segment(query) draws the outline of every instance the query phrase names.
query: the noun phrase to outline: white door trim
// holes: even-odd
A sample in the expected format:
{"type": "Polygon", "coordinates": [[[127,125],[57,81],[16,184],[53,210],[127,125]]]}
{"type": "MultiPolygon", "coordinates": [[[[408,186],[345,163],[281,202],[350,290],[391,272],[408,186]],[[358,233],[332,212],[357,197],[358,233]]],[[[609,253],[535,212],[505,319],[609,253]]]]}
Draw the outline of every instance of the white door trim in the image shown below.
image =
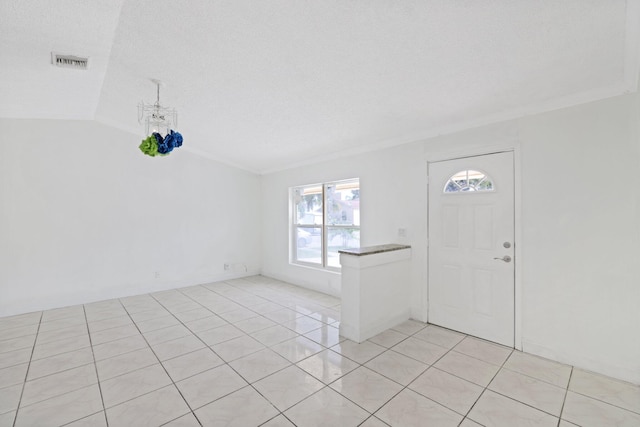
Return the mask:
{"type": "MultiPolygon", "coordinates": [[[[456,149],[444,151],[440,150],[432,153],[427,152],[425,156],[427,174],[429,169],[429,163],[490,154],[502,152],[513,152],[514,160],[514,250],[515,254],[514,293],[514,343],[515,349],[522,351],[522,249],[523,245],[522,234],[521,170],[521,149],[519,141],[511,141],[510,143],[478,147],[469,147],[462,149],[456,149]]],[[[422,310],[422,318],[428,321],[429,317],[428,312],[429,275],[428,271],[429,265],[429,245],[427,241],[424,263],[427,267],[424,276],[422,310]]],[[[428,219],[429,213],[429,207],[427,203],[427,240],[430,232],[428,219]]],[[[427,175],[427,193],[431,187],[427,175]]]]}

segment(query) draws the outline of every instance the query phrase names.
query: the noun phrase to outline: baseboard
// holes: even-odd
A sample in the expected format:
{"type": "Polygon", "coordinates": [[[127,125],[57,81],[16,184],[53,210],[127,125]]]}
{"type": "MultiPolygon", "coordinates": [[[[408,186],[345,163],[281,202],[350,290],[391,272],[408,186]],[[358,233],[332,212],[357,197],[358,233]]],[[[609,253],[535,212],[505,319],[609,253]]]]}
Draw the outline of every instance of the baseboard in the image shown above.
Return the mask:
{"type": "Polygon", "coordinates": [[[357,328],[352,325],[345,324],[345,323],[341,321],[340,328],[341,335],[354,341],[360,343],[410,319],[410,312],[406,310],[406,312],[372,325],[366,325],[358,332],[357,328]]]}
{"type": "MultiPolygon", "coordinates": [[[[302,280],[296,277],[290,275],[274,272],[262,271],[261,275],[292,284],[307,289],[322,293],[339,298],[341,298],[341,294],[340,289],[338,289],[329,285],[325,286],[319,285],[315,282],[306,280],[302,280]]],[[[328,273],[331,274],[336,274],[334,273],[328,273]]]]}
{"type": "Polygon", "coordinates": [[[244,271],[234,271],[222,274],[206,275],[179,281],[152,281],[140,283],[121,284],[117,286],[94,289],[89,288],[84,290],[72,289],[66,292],[59,292],[54,295],[43,296],[39,298],[38,295],[32,295],[27,299],[8,302],[0,307],[0,318],[10,316],[83,304],[106,300],[115,299],[175,289],[179,289],[194,286],[256,275],[261,273],[257,270],[248,270],[244,271]]]}
{"type": "Polygon", "coordinates": [[[567,364],[585,370],[593,372],[635,384],[640,386],[640,364],[633,368],[628,368],[610,364],[601,360],[594,360],[583,354],[576,354],[565,352],[560,352],[549,347],[528,341],[523,339],[523,352],[546,358],[561,363],[567,364]]]}

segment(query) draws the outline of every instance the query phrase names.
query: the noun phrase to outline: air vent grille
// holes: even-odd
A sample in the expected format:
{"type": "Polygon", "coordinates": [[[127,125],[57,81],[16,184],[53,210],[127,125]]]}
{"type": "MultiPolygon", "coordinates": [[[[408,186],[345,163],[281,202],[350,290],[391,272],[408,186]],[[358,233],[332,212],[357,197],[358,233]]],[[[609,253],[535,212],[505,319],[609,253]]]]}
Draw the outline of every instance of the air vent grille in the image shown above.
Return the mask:
{"type": "Polygon", "coordinates": [[[69,55],[64,55],[52,53],[52,64],[53,64],[59,67],[77,69],[84,70],[88,69],[88,62],[89,58],[85,58],[69,55]]]}

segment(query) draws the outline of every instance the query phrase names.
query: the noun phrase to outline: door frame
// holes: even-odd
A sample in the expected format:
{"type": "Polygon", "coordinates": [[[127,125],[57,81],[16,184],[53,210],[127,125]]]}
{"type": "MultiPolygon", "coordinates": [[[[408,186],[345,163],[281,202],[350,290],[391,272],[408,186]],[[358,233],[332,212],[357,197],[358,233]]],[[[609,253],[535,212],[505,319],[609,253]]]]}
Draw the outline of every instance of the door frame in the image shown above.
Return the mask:
{"type": "Polygon", "coordinates": [[[511,141],[504,144],[491,145],[480,147],[467,147],[462,149],[440,150],[430,153],[425,149],[426,173],[427,193],[426,191],[427,206],[426,219],[427,225],[425,258],[424,263],[426,270],[424,274],[424,287],[422,303],[423,320],[429,321],[428,305],[429,301],[429,238],[431,231],[429,221],[429,211],[430,207],[428,202],[431,185],[428,174],[430,163],[438,162],[505,152],[512,152],[514,160],[514,348],[522,352],[522,249],[523,245],[522,232],[521,163],[521,151],[519,141],[511,141]]]}

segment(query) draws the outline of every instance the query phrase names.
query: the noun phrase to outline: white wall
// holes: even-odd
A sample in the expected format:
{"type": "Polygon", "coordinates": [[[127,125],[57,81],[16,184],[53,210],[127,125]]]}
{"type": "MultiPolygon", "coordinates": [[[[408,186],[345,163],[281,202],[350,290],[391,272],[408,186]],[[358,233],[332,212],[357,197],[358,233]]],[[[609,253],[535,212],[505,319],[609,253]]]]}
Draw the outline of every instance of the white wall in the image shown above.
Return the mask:
{"type": "Polygon", "coordinates": [[[640,384],[640,262],[640,95],[633,94],[374,152],[259,177],[178,151],[165,159],[150,159],[137,152],[138,137],[91,122],[0,120],[0,316],[204,282],[224,277],[223,262],[244,263],[268,275],[339,296],[340,275],[288,264],[288,188],[297,185],[359,177],[361,181],[362,245],[394,242],[407,243],[413,246],[411,276],[413,317],[426,320],[426,159],[475,151],[497,144],[519,146],[520,226],[518,284],[521,295],[521,338],[523,350],[640,384]],[[399,227],[408,229],[406,239],[396,237],[399,227]]]}
{"type": "MultiPolygon", "coordinates": [[[[260,177],[199,157],[179,148],[166,158],[151,158],[138,151],[141,137],[88,121],[22,120],[0,120],[0,288],[0,316],[184,286],[259,272],[261,266],[260,177]],[[248,271],[239,265],[232,271],[223,271],[224,262],[247,265],[248,271]]],[[[185,145],[189,144],[189,136],[185,134],[185,145]]]]}
{"type": "Polygon", "coordinates": [[[521,133],[523,144],[523,300],[523,345],[525,350],[571,363],[640,384],[640,194],[640,96],[635,95],[616,98],[522,120],[521,133]]]}
{"type": "Polygon", "coordinates": [[[431,139],[423,142],[267,175],[263,180],[264,240],[263,272],[307,287],[340,294],[339,278],[331,274],[289,265],[287,247],[288,227],[287,188],[296,185],[355,177],[361,177],[362,245],[405,241],[414,247],[411,276],[413,316],[426,320],[426,158],[439,158],[481,151],[487,147],[517,147],[520,227],[519,233],[518,286],[521,304],[518,315],[523,350],[636,383],[640,383],[640,218],[640,95],[634,94],[431,139]],[[399,226],[409,229],[408,237],[402,241],[396,237],[399,226]]]}
{"type": "Polygon", "coordinates": [[[416,143],[395,148],[331,161],[263,176],[263,274],[334,295],[340,295],[340,274],[289,264],[288,240],[289,232],[288,188],[293,186],[353,178],[360,178],[361,247],[387,243],[404,243],[412,245],[412,264],[411,279],[413,284],[412,305],[413,311],[419,316],[421,304],[426,243],[423,237],[426,231],[426,196],[424,184],[426,173],[422,144],[416,143]],[[406,228],[407,237],[398,238],[398,228],[406,228]]]}
{"type": "Polygon", "coordinates": [[[519,147],[520,212],[520,231],[518,269],[522,349],[526,351],[640,384],[640,309],[640,186],[636,185],[640,171],[640,96],[634,94],[520,119],[433,139],[424,144],[427,154],[471,151],[494,143],[509,144],[519,147]]]}

